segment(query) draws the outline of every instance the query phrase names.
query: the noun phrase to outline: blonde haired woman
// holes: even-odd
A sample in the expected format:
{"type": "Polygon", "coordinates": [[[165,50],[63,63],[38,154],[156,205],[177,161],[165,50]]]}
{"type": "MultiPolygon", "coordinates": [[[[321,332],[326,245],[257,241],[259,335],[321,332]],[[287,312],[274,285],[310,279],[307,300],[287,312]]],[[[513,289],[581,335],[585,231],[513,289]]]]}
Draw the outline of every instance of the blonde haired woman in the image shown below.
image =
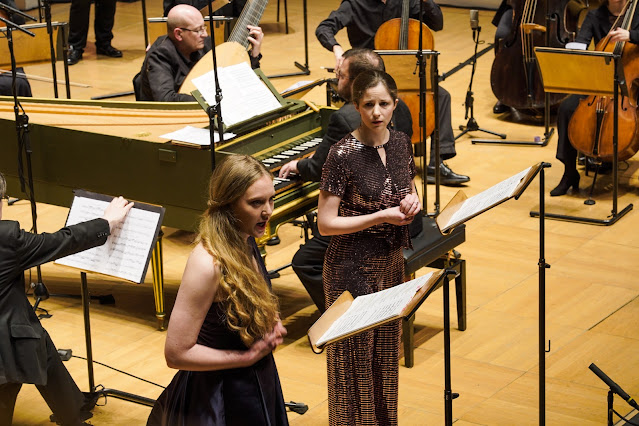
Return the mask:
{"type": "Polygon", "coordinates": [[[271,175],[261,163],[249,156],[233,155],[217,167],[210,180],[209,205],[201,220],[197,244],[188,259],[168,328],[165,353],[168,366],[180,370],[159,398],[151,413],[148,424],[177,425],[229,425],[262,424],[277,425],[288,424],[279,379],[272,352],[282,342],[286,332],[279,319],[278,304],[270,289],[270,283],[254,239],[262,236],[273,209],[274,188],[271,175]]]}

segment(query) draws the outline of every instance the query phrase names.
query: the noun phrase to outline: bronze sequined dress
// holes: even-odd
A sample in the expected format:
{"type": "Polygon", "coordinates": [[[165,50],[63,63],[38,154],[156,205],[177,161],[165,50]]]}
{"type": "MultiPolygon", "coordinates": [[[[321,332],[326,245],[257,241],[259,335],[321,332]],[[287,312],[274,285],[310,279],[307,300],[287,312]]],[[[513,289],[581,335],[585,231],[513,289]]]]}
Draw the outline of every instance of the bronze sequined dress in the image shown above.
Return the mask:
{"type": "MultiPolygon", "coordinates": [[[[330,424],[373,425],[397,425],[398,365],[400,338],[400,320],[328,346],[327,355],[330,424]]],[[[412,190],[415,168],[410,141],[404,133],[391,130],[388,142],[383,146],[386,151],[386,166],[382,163],[376,148],[364,145],[350,134],[332,147],[324,166],[320,188],[340,197],[339,216],[365,215],[397,205],[412,190]]],[[[402,248],[411,245],[407,226],[397,226],[385,223],[355,233],[333,236],[326,254],[323,275],[326,306],[330,306],[346,289],[355,297],[379,291],[401,283],[405,274],[402,248]]]]}

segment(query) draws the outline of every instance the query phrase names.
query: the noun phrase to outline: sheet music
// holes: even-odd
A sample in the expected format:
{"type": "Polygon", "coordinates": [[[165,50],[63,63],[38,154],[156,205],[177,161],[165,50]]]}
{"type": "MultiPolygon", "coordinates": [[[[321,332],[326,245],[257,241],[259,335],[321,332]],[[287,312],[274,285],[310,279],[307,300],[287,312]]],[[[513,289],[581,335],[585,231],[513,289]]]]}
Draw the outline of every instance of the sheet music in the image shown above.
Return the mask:
{"type": "MultiPolygon", "coordinates": [[[[138,209],[134,206],[129,212],[123,224],[111,233],[110,237],[104,245],[56,260],[57,263],[121,278],[139,283],[143,282],[146,272],[147,259],[153,243],[160,215],[159,213],[138,209]]],[[[109,202],[83,197],[75,196],[67,221],[67,226],[94,219],[102,216],[109,202]]]]}
{"type": "MultiPolygon", "coordinates": [[[[222,101],[221,105],[223,121],[228,126],[247,120],[255,116],[260,115],[281,107],[280,102],[254,72],[247,63],[243,62],[236,65],[218,68],[218,78],[222,91],[222,101]]],[[[201,76],[194,78],[192,82],[209,105],[216,105],[215,95],[216,88],[213,70],[201,76]]]]}
{"type": "Polygon", "coordinates": [[[512,196],[515,190],[521,181],[531,169],[533,167],[529,167],[521,172],[516,174],[486,190],[476,195],[465,200],[457,211],[453,214],[448,222],[441,229],[445,229],[451,225],[456,223],[460,223],[469,218],[479,213],[512,196]]]}
{"type": "MultiPolygon", "coordinates": [[[[184,142],[202,146],[210,146],[210,134],[209,129],[198,128],[191,126],[186,126],[183,128],[160,136],[160,137],[176,141],[184,142]]],[[[224,140],[227,141],[235,137],[235,133],[224,133],[224,140]]],[[[214,132],[214,141],[215,143],[219,142],[219,132],[214,132]]]]}
{"type": "Polygon", "coordinates": [[[329,329],[317,340],[316,345],[321,346],[327,342],[356,331],[400,315],[402,311],[420,289],[432,276],[434,272],[432,272],[423,276],[388,289],[379,292],[366,295],[355,298],[347,311],[329,327],[329,329]]]}
{"type": "Polygon", "coordinates": [[[283,94],[287,92],[292,91],[299,88],[309,84],[313,83],[313,80],[303,80],[295,83],[290,86],[282,91],[281,94],[283,94]]]}

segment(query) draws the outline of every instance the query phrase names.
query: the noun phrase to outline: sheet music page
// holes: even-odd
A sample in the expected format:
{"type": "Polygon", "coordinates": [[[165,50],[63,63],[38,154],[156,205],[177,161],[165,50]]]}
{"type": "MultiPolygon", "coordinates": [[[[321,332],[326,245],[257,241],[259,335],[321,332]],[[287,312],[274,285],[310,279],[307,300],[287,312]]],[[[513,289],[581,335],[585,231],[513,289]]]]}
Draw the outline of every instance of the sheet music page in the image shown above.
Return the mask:
{"type": "Polygon", "coordinates": [[[283,94],[287,92],[292,91],[306,85],[313,83],[313,80],[303,80],[295,83],[290,86],[279,93],[283,94]]]}
{"type": "MultiPolygon", "coordinates": [[[[191,126],[186,126],[183,128],[160,136],[160,137],[176,141],[184,142],[202,146],[210,146],[210,134],[209,129],[198,128],[191,126]]],[[[224,140],[227,141],[237,136],[234,133],[224,133],[224,140]]],[[[219,134],[216,130],[214,134],[214,141],[215,143],[219,142],[219,134]]]]}
{"type": "MultiPolygon", "coordinates": [[[[124,223],[113,232],[105,244],[82,252],[59,259],[56,263],[113,276],[140,283],[144,280],[146,273],[145,267],[148,256],[153,243],[156,229],[160,217],[159,213],[134,208],[129,211],[124,223]]],[[[101,217],[109,203],[105,201],[75,196],[67,222],[67,226],[101,217]]]]}
{"type": "Polygon", "coordinates": [[[453,224],[462,222],[476,214],[481,212],[493,206],[503,200],[511,196],[516,188],[532,167],[530,167],[515,175],[510,177],[488,189],[480,193],[465,200],[457,211],[453,214],[448,222],[441,228],[444,229],[453,224]]]}
{"type": "MultiPolygon", "coordinates": [[[[228,126],[247,120],[255,116],[260,115],[281,107],[279,101],[264,83],[259,78],[247,63],[242,63],[218,69],[218,78],[222,91],[222,101],[221,105],[223,122],[228,126]]],[[[201,76],[194,78],[192,82],[209,105],[216,105],[215,96],[216,88],[213,70],[201,76]]]]}
{"type": "Polygon", "coordinates": [[[402,311],[424,284],[430,279],[434,272],[432,272],[423,276],[388,289],[379,292],[357,297],[353,301],[350,307],[339,319],[335,321],[323,335],[317,340],[316,345],[320,346],[329,341],[394,317],[400,315],[402,311]]]}

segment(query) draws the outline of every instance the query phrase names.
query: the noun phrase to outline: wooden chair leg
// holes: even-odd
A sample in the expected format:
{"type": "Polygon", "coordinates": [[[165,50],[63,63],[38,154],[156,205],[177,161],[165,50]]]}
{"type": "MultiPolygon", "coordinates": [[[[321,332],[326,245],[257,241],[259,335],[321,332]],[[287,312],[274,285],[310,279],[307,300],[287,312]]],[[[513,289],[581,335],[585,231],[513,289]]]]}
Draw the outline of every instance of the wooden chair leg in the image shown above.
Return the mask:
{"type": "Polygon", "coordinates": [[[456,297],[458,321],[458,329],[461,331],[465,331],[467,326],[467,319],[466,296],[466,267],[464,258],[458,260],[459,271],[459,275],[455,279],[456,297]]]}
{"type": "Polygon", "coordinates": [[[415,316],[414,314],[409,317],[402,320],[402,338],[404,346],[404,353],[405,367],[412,368],[414,364],[414,322],[415,316]]]}

